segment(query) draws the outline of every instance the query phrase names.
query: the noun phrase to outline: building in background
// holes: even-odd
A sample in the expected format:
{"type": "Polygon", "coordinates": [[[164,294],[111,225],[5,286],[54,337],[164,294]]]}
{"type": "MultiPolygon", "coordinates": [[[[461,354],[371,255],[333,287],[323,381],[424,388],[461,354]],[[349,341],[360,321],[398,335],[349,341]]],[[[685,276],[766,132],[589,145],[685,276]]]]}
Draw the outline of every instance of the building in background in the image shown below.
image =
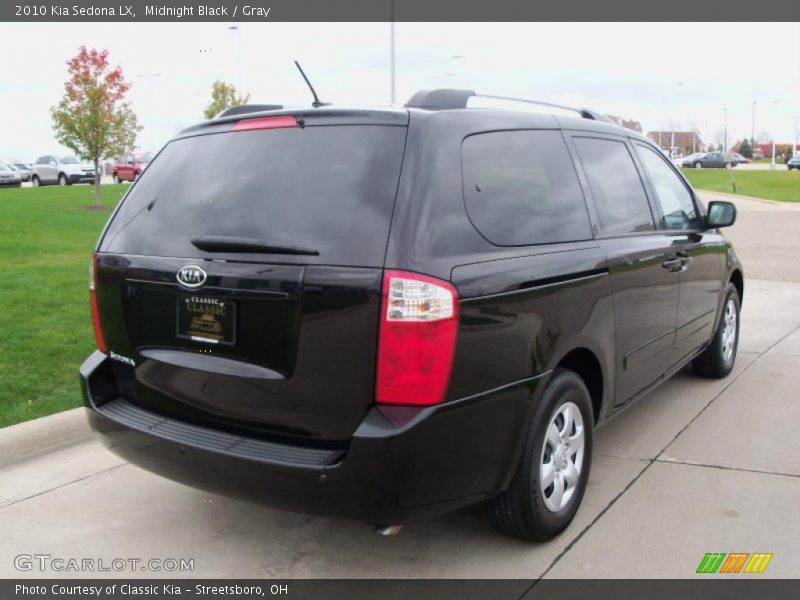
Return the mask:
{"type": "Polygon", "coordinates": [[[626,119],[618,116],[610,115],[604,115],[619,126],[641,133],[643,130],[639,122],[631,119],[626,119]]]}
{"type": "Polygon", "coordinates": [[[651,131],[647,133],[647,137],[657,144],[663,151],[671,156],[682,156],[701,151],[704,147],[702,139],[696,131],[651,131]]]}

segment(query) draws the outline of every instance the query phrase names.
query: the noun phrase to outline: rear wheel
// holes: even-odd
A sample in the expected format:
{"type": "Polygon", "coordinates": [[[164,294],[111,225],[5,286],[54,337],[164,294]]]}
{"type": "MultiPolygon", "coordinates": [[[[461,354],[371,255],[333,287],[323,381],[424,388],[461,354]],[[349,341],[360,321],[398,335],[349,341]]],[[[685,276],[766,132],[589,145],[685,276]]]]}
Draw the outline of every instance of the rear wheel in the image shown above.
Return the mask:
{"type": "Polygon", "coordinates": [[[120,180],[118,175],[115,171],[112,175],[113,183],[115,184],[119,184],[120,182],[120,180]]]}
{"type": "Polygon", "coordinates": [[[740,302],[738,291],[734,285],[729,283],[726,290],[725,301],[716,332],[709,345],[702,353],[693,360],[693,368],[698,375],[710,378],[722,378],[728,375],[733,368],[738,347],[740,302]]]}
{"type": "Polygon", "coordinates": [[[733,166],[732,163],[728,162],[724,164],[724,168],[726,169],[730,169],[734,167],[733,166]]]}
{"type": "Polygon", "coordinates": [[[60,174],[58,178],[58,182],[60,186],[64,186],[68,185],[68,181],[66,175],[62,174],[60,174]]]}
{"type": "Polygon", "coordinates": [[[581,502],[590,473],[593,442],[593,415],[591,398],[584,382],[575,372],[558,368],[548,384],[534,414],[520,461],[508,489],[487,503],[488,513],[495,526],[508,536],[531,541],[548,541],[563,531],[572,520],[581,502]]]}
{"type": "Polygon", "coordinates": [[[140,173],[138,172],[134,172],[132,177],[132,181],[135,182],[137,181],[140,175],[140,173]]]}
{"type": "Polygon", "coordinates": [[[694,167],[697,169],[703,168],[702,167],[702,163],[699,161],[698,161],[694,163],[694,167]]]}
{"type": "Polygon", "coordinates": [[[34,176],[31,178],[32,186],[36,187],[40,185],[40,181],[38,176],[34,176]]]}

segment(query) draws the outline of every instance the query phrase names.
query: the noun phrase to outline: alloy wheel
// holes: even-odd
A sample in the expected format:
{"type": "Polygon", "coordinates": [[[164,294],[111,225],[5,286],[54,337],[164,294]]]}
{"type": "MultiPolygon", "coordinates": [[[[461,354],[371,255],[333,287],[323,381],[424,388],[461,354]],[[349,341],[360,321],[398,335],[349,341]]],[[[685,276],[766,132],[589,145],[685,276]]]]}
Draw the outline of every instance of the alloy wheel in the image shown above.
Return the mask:
{"type": "Polygon", "coordinates": [[[577,405],[571,402],[565,402],[555,412],[548,425],[541,455],[539,474],[539,489],[547,509],[553,512],[559,512],[569,504],[578,484],[584,457],[584,426],[582,414],[577,405]]]}
{"type": "Polygon", "coordinates": [[[723,319],[722,344],[722,352],[723,358],[726,363],[730,362],[734,351],[737,333],[737,316],[736,307],[733,299],[728,299],[725,308],[723,319]]]}

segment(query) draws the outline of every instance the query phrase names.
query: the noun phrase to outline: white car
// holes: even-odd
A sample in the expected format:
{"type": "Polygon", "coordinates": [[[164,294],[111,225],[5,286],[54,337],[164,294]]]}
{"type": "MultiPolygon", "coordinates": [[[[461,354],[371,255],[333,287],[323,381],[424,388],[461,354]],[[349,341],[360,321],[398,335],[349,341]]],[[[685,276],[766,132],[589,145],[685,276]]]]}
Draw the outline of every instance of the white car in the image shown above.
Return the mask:
{"type": "Polygon", "coordinates": [[[34,186],[51,184],[68,185],[75,183],[94,183],[95,177],[95,170],[93,164],[82,162],[74,156],[58,157],[51,155],[45,155],[37,159],[33,166],[33,172],[31,180],[34,186]]]}

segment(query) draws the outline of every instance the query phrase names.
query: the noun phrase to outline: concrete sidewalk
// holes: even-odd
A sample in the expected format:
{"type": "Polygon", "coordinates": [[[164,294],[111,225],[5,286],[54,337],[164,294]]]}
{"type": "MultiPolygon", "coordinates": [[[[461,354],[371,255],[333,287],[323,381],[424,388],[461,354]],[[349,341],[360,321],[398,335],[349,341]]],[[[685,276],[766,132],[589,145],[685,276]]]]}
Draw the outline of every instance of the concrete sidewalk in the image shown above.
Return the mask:
{"type": "MultiPolygon", "coordinates": [[[[368,526],[341,520],[288,513],[214,496],[176,484],[122,462],[93,441],[0,470],[0,578],[27,575],[14,570],[14,555],[44,553],[63,558],[192,558],[196,577],[510,577],[692,577],[705,552],[771,552],[775,555],[763,577],[796,577],[800,572],[800,521],[795,517],[800,490],[800,405],[797,392],[800,368],[800,284],[749,280],[745,293],[740,352],[734,373],[722,382],[699,379],[687,369],[599,430],[591,480],[581,509],[569,530],[550,544],[532,545],[507,539],[494,531],[478,507],[406,526],[397,537],[377,537],[368,526]]],[[[104,575],[156,577],[173,573],[125,572],[104,575]]],[[[30,573],[34,576],[55,576],[63,573],[30,573]]]]}

